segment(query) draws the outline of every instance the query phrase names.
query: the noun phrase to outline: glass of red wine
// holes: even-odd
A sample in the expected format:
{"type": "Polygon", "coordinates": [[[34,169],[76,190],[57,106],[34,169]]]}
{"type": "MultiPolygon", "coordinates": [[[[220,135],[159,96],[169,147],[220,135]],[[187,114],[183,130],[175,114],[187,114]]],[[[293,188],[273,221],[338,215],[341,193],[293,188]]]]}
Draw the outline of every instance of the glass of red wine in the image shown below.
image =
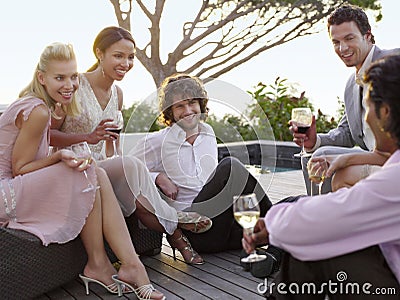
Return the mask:
{"type": "MultiPolygon", "coordinates": [[[[112,128],[108,128],[105,130],[115,133],[120,134],[122,130],[124,124],[123,120],[123,116],[121,111],[117,111],[117,112],[112,123],[110,123],[116,126],[116,127],[112,128]]],[[[117,148],[117,139],[114,139],[113,142],[113,155],[110,157],[108,158],[114,158],[119,156],[117,148]]]]}
{"type": "MultiPolygon", "coordinates": [[[[298,108],[294,108],[292,109],[291,118],[292,122],[294,122],[298,129],[298,133],[302,133],[305,134],[310,127],[312,122],[312,113],[310,108],[306,107],[300,107],[298,108]]],[[[301,143],[301,150],[300,152],[295,154],[294,157],[299,157],[303,156],[307,153],[306,152],[304,148],[304,141],[302,138],[301,143]]]]}

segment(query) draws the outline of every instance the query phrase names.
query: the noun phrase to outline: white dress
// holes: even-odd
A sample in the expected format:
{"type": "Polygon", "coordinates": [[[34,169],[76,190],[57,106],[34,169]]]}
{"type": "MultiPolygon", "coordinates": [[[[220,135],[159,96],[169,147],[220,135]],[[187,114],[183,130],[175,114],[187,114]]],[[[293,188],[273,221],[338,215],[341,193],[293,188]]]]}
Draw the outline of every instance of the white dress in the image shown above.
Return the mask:
{"type": "MultiPolygon", "coordinates": [[[[115,85],[112,85],[111,90],[111,97],[104,111],[98,102],[96,97],[89,82],[85,76],[81,73],[80,78],[80,86],[76,93],[76,97],[81,106],[82,112],[79,116],[73,117],[67,116],[60,130],[67,133],[91,133],[102,120],[108,118],[114,119],[118,109],[118,100],[117,89],[115,85]]],[[[102,160],[106,158],[104,150],[104,139],[95,145],[90,145],[93,157],[97,160],[102,160]]]]}
{"type": "MultiPolygon", "coordinates": [[[[172,234],[177,227],[177,215],[176,210],[167,204],[161,197],[146,167],[141,161],[134,157],[118,157],[110,159],[105,159],[104,144],[104,140],[95,145],[91,145],[93,156],[97,161],[98,165],[106,170],[112,184],[123,213],[126,217],[130,215],[136,210],[136,199],[140,195],[147,199],[147,203],[142,203],[142,205],[155,214],[167,233],[172,234]]],[[[110,99],[104,111],[98,102],[90,84],[84,74],[80,74],[80,87],[76,93],[76,97],[82,108],[82,113],[76,117],[66,117],[66,118],[60,130],[63,132],[73,134],[92,132],[101,121],[106,118],[113,118],[118,108],[118,100],[117,89],[115,85],[112,86],[110,99]]]]}

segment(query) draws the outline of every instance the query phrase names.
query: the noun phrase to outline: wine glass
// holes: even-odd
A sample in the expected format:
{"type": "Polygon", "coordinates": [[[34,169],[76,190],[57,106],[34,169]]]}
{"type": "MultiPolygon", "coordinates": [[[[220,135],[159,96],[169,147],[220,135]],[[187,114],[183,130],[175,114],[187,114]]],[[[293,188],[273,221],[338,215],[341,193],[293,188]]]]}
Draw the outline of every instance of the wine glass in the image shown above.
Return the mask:
{"type": "MultiPolygon", "coordinates": [[[[323,183],[326,178],[325,174],[328,168],[328,163],[326,158],[325,155],[324,155],[316,157],[312,160],[310,160],[307,167],[308,169],[309,177],[310,181],[316,184],[318,188],[318,194],[321,195],[322,191],[322,187],[323,183]]],[[[313,190],[311,186],[311,195],[313,190]]]]}
{"type": "MultiPolygon", "coordinates": [[[[106,128],[107,131],[113,132],[119,134],[122,130],[124,124],[122,112],[118,110],[115,115],[113,122],[111,124],[118,126],[114,128],[106,128]]],[[[108,158],[114,158],[119,156],[117,149],[117,139],[115,139],[112,141],[113,145],[113,155],[110,157],[108,158]]]]}
{"type": "MultiPolygon", "coordinates": [[[[87,142],[79,142],[81,143],[73,144],[69,147],[68,147],[75,155],[77,160],[83,160],[82,167],[84,167],[90,163],[92,159],[91,151],[87,142]]],[[[87,187],[82,190],[82,192],[89,192],[97,189],[101,187],[97,186],[94,186],[90,181],[87,174],[86,170],[83,170],[84,175],[88,183],[87,187]]]]}
{"type": "MultiPolygon", "coordinates": [[[[298,133],[306,133],[306,131],[310,128],[312,121],[312,113],[310,108],[306,107],[302,107],[298,108],[293,108],[291,114],[291,120],[295,122],[298,129],[298,133]]],[[[301,150],[300,152],[295,154],[294,157],[299,157],[303,156],[307,153],[306,152],[304,148],[304,139],[301,139],[301,150]]]]}
{"type": "MultiPolygon", "coordinates": [[[[253,192],[252,194],[243,195],[239,195],[233,196],[233,211],[235,220],[242,226],[245,233],[250,235],[253,231],[256,223],[260,215],[260,210],[257,198],[253,192]]],[[[242,262],[247,263],[260,261],[266,259],[266,255],[258,255],[254,249],[253,252],[248,256],[241,259],[242,262]]]]}

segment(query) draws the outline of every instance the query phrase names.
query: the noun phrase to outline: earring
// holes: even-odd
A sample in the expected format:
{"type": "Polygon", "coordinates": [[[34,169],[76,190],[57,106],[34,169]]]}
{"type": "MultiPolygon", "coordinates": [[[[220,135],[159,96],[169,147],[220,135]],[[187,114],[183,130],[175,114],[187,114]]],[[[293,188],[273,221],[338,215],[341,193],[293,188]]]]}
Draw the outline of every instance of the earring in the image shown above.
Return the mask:
{"type": "Polygon", "coordinates": [[[102,64],[103,61],[100,59],[100,66],[103,78],[105,78],[105,75],[104,70],[102,64]]]}
{"type": "Polygon", "coordinates": [[[379,124],[379,129],[381,132],[386,134],[387,138],[391,138],[392,137],[390,132],[386,131],[384,127],[385,126],[383,126],[379,124]]]}

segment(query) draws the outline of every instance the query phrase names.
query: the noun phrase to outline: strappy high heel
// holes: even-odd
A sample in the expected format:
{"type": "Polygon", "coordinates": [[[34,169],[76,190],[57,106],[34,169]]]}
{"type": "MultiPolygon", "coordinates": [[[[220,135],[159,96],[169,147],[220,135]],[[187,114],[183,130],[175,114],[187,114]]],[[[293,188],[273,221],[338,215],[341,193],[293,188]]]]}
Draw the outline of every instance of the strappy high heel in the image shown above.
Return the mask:
{"type": "Polygon", "coordinates": [[[181,233],[180,237],[176,238],[178,239],[173,239],[171,235],[167,235],[167,239],[171,247],[173,252],[173,257],[176,261],[176,257],[175,250],[178,249],[184,259],[185,263],[189,264],[200,265],[204,264],[204,260],[202,258],[192,247],[189,241],[186,236],[185,236],[181,233]],[[176,243],[181,240],[185,241],[185,246],[180,248],[176,247],[176,243]]]}
{"type": "Polygon", "coordinates": [[[178,227],[185,230],[188,230],[194,233],[202,233],[208,231],[212,226],[212,221],[210,218],[201,215],[196,212],[185,212],[179,211],[177,212],[178,220],[178,227]],[[200,222],[201,223],[207,223],[207,225],[203,227],[199,227],[200,222]]]}
{"type": "MultiPolygon", "coordinates": [[[[136,295],[139,300],[144,300],[157,299],[159,298],[151,298],[152,293],[156,291],[158,292],[153,286],[152,284],[146,284],[141,286],[137,288],[134,288],[133,286],[126,282],[119,279],[117,275],[113,275],[112,278],[117,286],[118,286],[118,296],[122,296],[122,288],[127,287],[133,291],[136,295]]],[[[159,300],[163,300],[166,299],[164,295],[161,299],[160,297],[159,300]]]]}
{"type": "Polygon", "coordinates": [[[100,281],[97,280],[83,275],[84,274],[79,274],[80,279],[82,280],[85,286],[86,290],[86,295],[89,295],[89,283],[95,283],[100,285],[104,288],[110,293],[114,294],[118,294],[118,287],[116,283],[115,282],[111,284],[107,285],[106,285],[100,281]]]}

